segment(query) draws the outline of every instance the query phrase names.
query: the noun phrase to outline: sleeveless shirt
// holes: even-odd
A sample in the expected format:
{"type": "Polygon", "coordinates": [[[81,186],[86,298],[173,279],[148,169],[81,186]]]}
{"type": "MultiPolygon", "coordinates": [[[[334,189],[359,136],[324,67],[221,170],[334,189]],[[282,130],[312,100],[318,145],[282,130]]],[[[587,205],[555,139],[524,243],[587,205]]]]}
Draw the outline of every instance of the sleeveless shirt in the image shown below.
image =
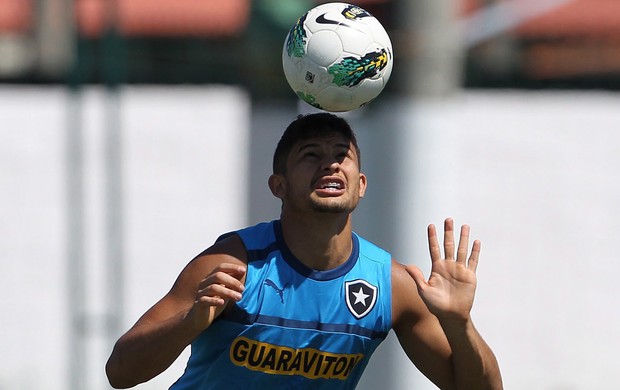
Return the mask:
{"type": "Polygon", "coordinates": [[[352,234],[352,252],[348,260],[335,269],[320,271],[309,269],[294,256],[285,244],[279,220],[259,224],[228,234],[237,234],[245,246],[248,260],[244,296],[235,304],[230,312],[219,317],[191,343],[191,354],[184,373],[170,389],[183,390],[270,388],[285,389],[354,389],[371,355],[387,335],[391,327],[391,255],[358,235],[352,234]]]}

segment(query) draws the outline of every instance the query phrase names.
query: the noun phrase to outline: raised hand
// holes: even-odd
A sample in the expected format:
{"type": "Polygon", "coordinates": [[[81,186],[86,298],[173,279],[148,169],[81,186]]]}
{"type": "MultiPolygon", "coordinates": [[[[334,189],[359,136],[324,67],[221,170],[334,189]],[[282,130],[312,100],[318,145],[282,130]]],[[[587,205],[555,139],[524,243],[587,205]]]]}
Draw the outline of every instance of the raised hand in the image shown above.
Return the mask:
{"type": "Polygon", "coordinates": [[[430,278],[426,281],[421,271],[415,266],[406,267],[407,271],[416,282],[419,293],[429,310],[440,319],[454,319],[467,320],[473,304],[476,286],[476,273],[481,245],[479,240],[475,240],[472,246],[471,252],[468,257],[469,235],[470,229],[468,225],[462,225],[455,259],[454,223],[452,219],[448,218],[444,223],[444,237],[443,244],[445,257],[442,257],[441,250],[434,225],[428,225],[428,241],[432,265],[430,278]]]}
{"type": "Polygon", "coordinates": [[[222,263],[215,268],[211,273],[200,282],[196,293],[194,305],[188,315],[192,317],[194,325],[198,328],[207,328],[211,323],[224,309],[227,303],[231,300],[237,301],[241,299],[244,286],[241,280],[245,274],[245,268],[235,264],[226,263],[222,263]]]}

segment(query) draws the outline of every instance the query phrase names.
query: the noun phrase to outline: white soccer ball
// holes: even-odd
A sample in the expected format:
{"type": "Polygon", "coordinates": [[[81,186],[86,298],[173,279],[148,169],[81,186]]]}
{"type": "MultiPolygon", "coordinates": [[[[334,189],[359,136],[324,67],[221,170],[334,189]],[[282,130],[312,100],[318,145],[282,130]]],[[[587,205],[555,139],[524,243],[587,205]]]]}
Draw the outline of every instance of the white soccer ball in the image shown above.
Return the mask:
{"type": "Polygon", "coordinates": [[[393,55],[391,41],[385,29],[377,19],[359,6],[343,3],[326,3],[313,8],[300,17],[288,34],[285,41],[282,56],[284,73],[289,84],[293,90],[301,99],[315,107],[326,111],[337,112],[349,111],[359,108],[376,98],[384,88],[390,76],[393,65],[393,55]]]}

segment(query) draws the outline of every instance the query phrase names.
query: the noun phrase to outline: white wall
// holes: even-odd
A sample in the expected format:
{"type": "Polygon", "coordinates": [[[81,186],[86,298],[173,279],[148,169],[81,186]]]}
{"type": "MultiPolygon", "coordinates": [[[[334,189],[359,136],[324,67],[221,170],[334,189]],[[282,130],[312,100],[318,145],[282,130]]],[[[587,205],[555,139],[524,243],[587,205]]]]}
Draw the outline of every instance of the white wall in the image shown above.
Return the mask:
{"type": "MultiPolygon", "coordinates": [[[[244,92],[236,88],[211,87],[172,89],[150,88],[130,88],[122,90],[118,98],[122,132],[124,247],[126,294],[123,328],[128,329],[146,309],[167,292],[181,268],[194,256],[212,243],[220,233],[247,224],[247,155],[249,147],[249,100],[244,92]]],[[[40,89],[3,87],[0,91],[0,251],[2,258],[0,265],[0,310],[2,314],[0,338],[0,389],[68,389],[68,337],[75,337],[69,325],[68,292],[67,244],[67,120],[75,120],[75,108],[68,92],[61,88],[40,89]]],[[[115,109],[104,90],[88,89],[80,96],[84,143],[85,250],[86,322],[92,328],[85,344],[88,363],[82,374],[84,389],[108,388],[102,368],[112,347],[103,327],[107,313],[105,286],[105,213],[105,132],[108,115],[115,109]]],[[[183,358],[166,373],[141,388],[148,389],[166,388],[181,374],[184,364],[183,358]]]]}
{"type": "MultiPolygon", "coordinates": [[[[399,260],[419,264],[428,276],[430,267],[425,240],[425,228],[430,222],[440,225],[444,217],[453,216],[456,222],[471,224],[473,236],[482,240],[482,256],[478,270],[479,286],[473,314],[475,322],[498,356],[507,389],[583,390],[618,389],[615,371],[616,352],[620,347],[620,312],[618,308],[620,260],[617,249],[620,224],[620,95],[608,93],[503,92],[469,92],[444,102],[415,102],[406,109],[398,106],[389,114],[400,113],[399,123],[405,123],[407,127],[398,144],[379,154],[402,165],[382,175],[394,177],[386,182],[378,171],[371,175],[368,202],[397,191],[396,207],[401,213],[395,225],[380,225],[399,238],[393,247],[399,260]],[[378,191],[372,180],[378,176],[381,181],[378,191]]],[[[390,366],[397,375],[390,388],[404,388],[416,382],[416,389],[435,388],[420,384],[418,375],[398,375],[410,371],[410,366],[393,357],[390,366]]],[[[372,134],[373,144],[381,142],[372,134]]],[[[365,135],[378,129],[365,129],[365,135]]],[[[383,209],[394,214],[388,205],[383,209]]]]}
{"type": "Polygon", "coordinates": [[[433,204],[433,209],[420,210],[419,214],[434,219],[451,211],[459,221],[471,223],[477,236],[484,240],[484,254],[479,273],[480,285],[475,316],[483,332],[494,347],[502,365],[508,389],[614,389],[618,386],[614,370],[615,352],[620,346],[620,314],[617,303],[620,289],[615,276],[620,270],[616,248],[620,231],[620,109],[620,94],[567,95],[523,93],[506,96],[499,94],[470,95],[464,98],[451,130],[423,137],[427,147],[420,143],[420,150],[430,151],[442,144],[442,138],[455,138],[450,153],[452,159],[434,159],[437,172],[448,172],[456,167],[446,190],[445,182],[420,174],[418,185],[432,185],[425,191],[423,200],[433,204]]]}
{"type": "MultiPolygon", "coordinates": [[[[439,224],[447,215],[472,226],[472,235],[484,241],[474,313],[475,323],[497,353],[508,389],[574,390],[615,389],[614,356],[619,347],[620,312],[615,301],[620,293],[615,277],[620,271],[615,235],[620,234],[620,134],[620,98],[617,94],[595,93],[570,94],[510,92],[466,93],[448,101],[377,105],[351,120],[358,129],[366,172],[370,175],[367,195],[355,216],[358,231],[392,250],[402,262],[415,262],[428,274],[425,233],[427,223],[439,224]],[[400,133],[392,127],[404,123],[409,128],[400,133]]],[[[281,108],[258,107],[252,113],[246,94],[236,89],[206,88],[181,89],[127,88],[120,95],[123,128],[125,253],[127,279],[125,327],[129,327],[146,308],[167,291],[181,267],[220,233],[258,219],[273,217],[278,207],[264,185],[275,138],[295,114],[281,108]]],[[[0,351],[0,389],[67,389],[68,327],[66,300],[66,122],[68,118],[68,95],[63,89],[1,88],[0,93],[0,295],[0,351]]],[[[90,314],[95,321],[106,313],[100,273],[104,272],[103,207],[103,137],[106,100],[101,90],[84,93],[84,131],[87,151],[85,192],[87,208],[86,227],[90,314]]],[[[360,388],[376,388],[378,381],[386,388],[430,388],[398,351],[390,350],[394,337],[374,358],[360,388]]],[[[95,357],[89,367],[89,389],[104,388],[103,366],[111,345],[96,333],[88,346],[95,357]]],[[[139,389],[165,389],[182,370],[182,361],[161,377],[139,389]]]]}

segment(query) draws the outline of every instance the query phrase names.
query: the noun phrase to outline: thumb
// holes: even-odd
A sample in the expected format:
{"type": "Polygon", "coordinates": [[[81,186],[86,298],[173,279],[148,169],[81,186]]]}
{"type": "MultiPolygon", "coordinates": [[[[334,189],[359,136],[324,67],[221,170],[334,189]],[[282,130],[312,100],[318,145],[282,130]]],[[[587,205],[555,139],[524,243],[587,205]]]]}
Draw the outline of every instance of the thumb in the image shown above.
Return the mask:
{"type": "Polygon", "coordinates": [[[427,285],[426,279],[425,278],[422,272],[418,267],[411,265],[407,266],[405,266],[405,269],[409,275],[413,278],[418,288],[422,288],[427,285]]]}

